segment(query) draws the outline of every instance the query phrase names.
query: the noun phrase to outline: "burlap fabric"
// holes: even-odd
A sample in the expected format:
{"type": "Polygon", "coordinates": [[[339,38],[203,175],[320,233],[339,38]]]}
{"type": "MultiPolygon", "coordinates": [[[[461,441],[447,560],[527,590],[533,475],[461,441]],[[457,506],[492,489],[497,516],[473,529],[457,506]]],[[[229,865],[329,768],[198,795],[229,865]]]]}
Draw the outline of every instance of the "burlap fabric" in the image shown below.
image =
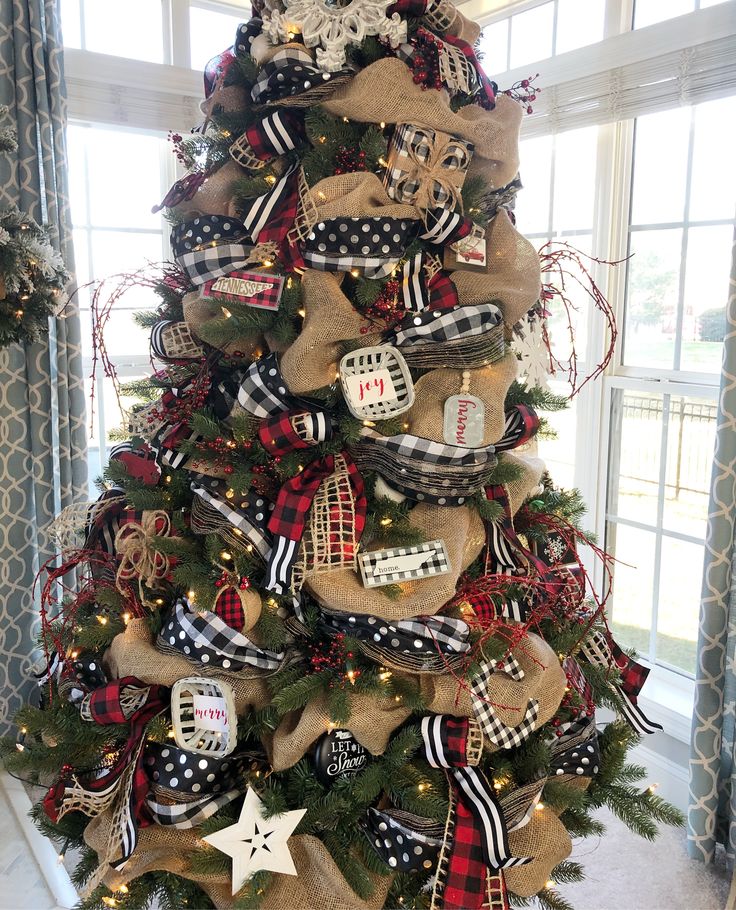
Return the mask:
{"type": "MultiPolygon", "coordinates": [[[[365,588],[358,573],[353,570],[340,570],[309,579],[305,586],[325,608],[360,614],[375,615],[391,621],[410,618],[419,615],[434,615],[453,597],[459,576],[481,552],[485,541],[485,529],[477,511],[464,506],[446,507],[423,503],[414,507],[409,515],[409,523],[422,531],[426,540],[443,539],[447,548],[451,572],[401,584],[402,596],[396,600],[389,599],[379,588],[365,588]]],[[[377,542],[371,545],[372,550],[382,549],[381,545],[377,542]]]]}
{"type": "MultiPolygon", "coordinates": [[[[391,877],[371,876],[375,889],[368,902],[358,898],[349,886],[321,841],[311,835],[298,835],[290,838],[288,844],[297,872],[296,876],[275,874],[261,906],[261,910],[377,910],[382,907],[391,883],[391,877]]],[[[120,886],[150,871],[168,871],[196,882],[208,893],[218,908],[227,908],[233,905],[230,873],[202,873],[191,869],[190,856],[203,847],[198,828],[177,830],[157,825],[139,829],[139,841],[135,852],[121,873],[110,868],[103,881],[112,891],[119,890],[120,886]]],[[[84,832],[85,842],[103,856],[110,830],[110,817],[107,811],[91,821],[84,832]]]]}
{"type": "Polygon", "coordinates": [[[501,209],[487,228],[491,266],[489,273],[473,272],[466,270],[459,270],[452,273],[451,277],[457,289],[459,302],[466,305],[485,303],[495,299],[503,313],[505,325],[510,328],[526,314],[538,300],[541,286],[539,258],[535,249],[514,227],[505,211],[501,209]]]}
{"type": "MultiPolygon", "coordinates": [[[[274,771],[282,771],[296,764],[307,752],[322,734],[327,731],[330,719],[326,695],[312,699],[302,710],[291,712],[283,718],[271,739],[264,742],[274,771]]],[[[394,730],[410,716],[411,711],[389,697],[384,698],[348,692],[348,700],[351,713],[349,721],[344,725],[366,749],[373,754],[383,753],[394,730]]]]}
{"type": "Polygon", "coordinates": [[[218,109],[223,112],[233,112],[245,110],[251,104],[248,90],[243,85],[232,85],[216,88],[211,95],[200,103],[200,109],[207,119],[218,109]]]}
{"type": "Polygon", "coordinates": [[[545,886],[554,867],[569,856],[572,848],[572,843],[565,827],[551,810],[545,807],[534,811],[530,820],[523,828],[509,833],[509,843],[514,856],[531,856],[533,860],[529,864],[505,870],[505,880],[510,891],[523,897],[529,897],[535,894],[545,886]]]}
{"type": "Polygon", "coordinates": [[[244,678],[242,674],[229,673],[223,670],[214,671],[207,667],[190,661],[184,657],[160,652],[154,647],[153,638],[145,620],[135,619],[130,621],[124,632],[116,636],[106,654],[104,663],[108,678],[115,679],[130,675],[135,676],[146,683],[171,686],[179,679],[191,676],[204,676],[225,681],[233,688],[236,710],[239,715],[265,707],[270,703],[270,695],[266,679],[262,677],[244,678]]]}
{"type": "Polygon", "coordinates": [[[308,269],[302,277],[302,295],[305,317],[302,329],[297,338],[283,354],[280,363],[282,374],[290,391],[296,394],[302,394],[335,383],[342,346],[344,341],[361,339],[361,346],[377,343],[380,339],[376,334],[368,334],[374,327],[352,305],[340,288],[341,278],[335,274],[308,269]]]}
{"type": "Polygon", "coordinates": [[[228,160],[205,180],[191,199],[183,202],[172,209],[177,217],[183,220],[187,220],[202,214],[226,214],[235,218],[237,213],[233,200],[234,184],[240,177],[247,176],[247,172],[232,160],[228,160]]]}
{"type": "Polygon", "coordinates": [[[501,94],[493,111],[487,111],[476,105],[467,105],[454,114],[440,92],[426,91],[414,83],[411,71],[401,60],[386,57],[366,67],[322,105],[330,114],[373,123],[409,123],[449,133],[472,142],[476,148],[467,177],[480,172],[480,168],[492,187],[504,186],[513,179],[518,170],[518,136],[521,119],[520,105],[501,94]],[[472,165],[477,157],[486,163],[472,165]]]}
{"type": "Polygon", "coordinates": [[[325,178],[311,188],[311,195],[317,210],[318,221],[329,220],[342,217],[369,217],[376,216],[409,220],[416,220],[419,216],[417,209],[411,205],[403,204],[392,201],[378,177],[374,173],[356,172],[325,178]]]}
{"type": "MultiPolygon", "coordinates": [[[[334,861],[320,840],[310,835],[290,837],[288,844],[297,872],[296,876],[276,874],[260,905],[261,910],[379,910],[384,904],[393,876],[370,875],[374,888],[372,895],[366,900],[359,898],[348,885],[334,861]]],[[[218,908],[227,908],[233,903],[229,887],[204,883],[204,888],[218,908]]]]}
{"type": "MultiPolygon", "coordinates": [[[[488,700],[493,703],[495,712],[503,723],[513,727],[520,723],[526,711],[529,699],[534,698],[539,702],[539,726],[548,721],[557,711],[565,690],[566,678],[556,654],[543,639],[533,633],[529,633],[528,637],[512,651],[525,674],[523,679],[517,682],[501,671],[492,674],[489,685],[488,700]]],[[[432,713],[474,717],[469,689],[462,686],[460,681],[448,673],[418,677],[428,708],[432,713]]],[[[488,752],[497,751],[497,747],[486,740],[485,747],[488,752]]]]}
{"type": "MultiPolygon", "coordinates": [[[[222,322],[226,318],[223,313],[221,305],[215,301],[200,297],[199,293],[195,291],[185,295],[182,302],[184,318],[192,335],[210,344],[215,337],[208,332],[207,326],[214,321],[222,322]]],[[[239,354],[251,359],[256,355],[258,351],[263,352],[265,342],[263,336],[258,334],[250,334],[246,336],[239,336],[233,331],[231,339],[224,343],[212,344],[217,348],[230,355],[239,354]]]]}
{"type": "Polygon", "coordinates": [[[516,513],[538,485],[545,467],[544,463],[541,459],[525,453],[518,454],[504,453],[499,456],[501,461],[513,464],[521,470],[518,477],[505,485],[509,498],[512,515],[516,513]]]}
{"type": "MultiPolygon", "coordinates": [[[[445,403],[450,396],[461,394],[462,371],[451,369],[438,369],[425,374],[415,384],[415,403],[406,416],[411,434],[441,442],[445,439],[443,429],[445,403]]],[[[505,416],[504,403],[509,387],[517,375],[518,363],[515,354],[509,353],[501,360],[488,366],[470,371],[470,382],[466,391],[482,400],[485,405],[483,446],[496,442],[503,436],[505,416]]]]}

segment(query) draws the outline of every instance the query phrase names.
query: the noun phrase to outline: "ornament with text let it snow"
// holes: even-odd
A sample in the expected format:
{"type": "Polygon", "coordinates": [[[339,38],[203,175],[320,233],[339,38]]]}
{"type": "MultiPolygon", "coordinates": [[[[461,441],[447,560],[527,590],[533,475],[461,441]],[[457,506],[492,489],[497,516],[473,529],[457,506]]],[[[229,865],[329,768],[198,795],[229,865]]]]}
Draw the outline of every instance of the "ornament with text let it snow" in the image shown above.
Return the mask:
{"type": "Polygon", "coordinates": [[[200,296],[208,300],[214,298],[273,311],[278,310],[279,304],[284,282],[284,276],[253,271],[234,271],[226,275],[216,279],[208,281],[204,284],[200,296]]]}
{"type": "Polygon", "coordinates": [[[315,747],[314,756],[315,771],[318,778],[325,786],[331,787],[336,780],[352,776],[363,770],[370,760],[370,753],[358,742],[350,731],[341,729],[334,729],[324,734],[318,741],[315,747]]]}
{"type": "Polygon", "coordinates": [[[435,540],[414,546],[360,553],[358,560],[363,582],[366,587],[374,587],[414,580],[450,572],[449,557],[443,540],[435,540]]]}
{"type": "Polygon", "coordinates": [[[363,348],[346,354],[340,362],[339,371],[345,400],[348,408],[353,415],[362,419],[380,420],[403,413],[411,407],[414,401],[414,389],[408,366],[400,353],[390,345],[383,345],[363,348]]]}
{"type": "Polygon", "coordinates": [[[175,681],[171,693],[171,715],[176,745],[191,752],[222,758],[234,750],[237,743],[237,718],[232,688],[224,681],[199,677],[188,677],[175,681]]]}
{"type": "Polygon", "coordinates": [[[469,448],[477,448],[483,445],[484,429],[484,404],[482,400],[470,394],[460,394],[448,398],[444,407],[444,417],[443,434],[445,442],[452,445],[469,448]]]}
{"type": "Polygon", "coordinates": [[[474,224],[469,235],[450,244],[445,248],[443,265],[446,270],[460,270],[475,271],[487,273],[489,261],[488,252],[488,240],[484,228],[474,224]]]}

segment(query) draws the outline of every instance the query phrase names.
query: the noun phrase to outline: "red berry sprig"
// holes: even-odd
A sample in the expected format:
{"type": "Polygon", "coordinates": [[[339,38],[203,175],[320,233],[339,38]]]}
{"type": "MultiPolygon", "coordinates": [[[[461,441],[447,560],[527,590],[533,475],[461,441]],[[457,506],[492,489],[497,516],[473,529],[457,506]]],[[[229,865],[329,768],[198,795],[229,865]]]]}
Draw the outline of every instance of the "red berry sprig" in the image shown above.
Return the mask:
{"type": "Polygon", "coordinates": [[[333,689],[336,681],[342,689],[346,683],[351,684],[361,675],[361,671],[353,668],[351,662],[354,657],[354,653],[346,649],[344,642],[345,637],[344,633],[338,633],[327,643],[323,642],[319,644],[310,646],[310,662],[312,669],[315,673],[331,672],[335,677],[328,685],[333,689]]]}
{"type": "Polygon", "coordinates": [[[534,76],[517,82],[502,93],[517,101],[526,107],[526,111],[529,115],[534,112],[530,102],[536,101],[537,95],[541,92],[540,88],[536,87],[531,83],[538,78],[539,74],[535,74],[534,76]]]}
{"type": "Polygon", "coordinates": [[[334,175],[339,175],[354,172],[363,172],[367,170],[366,161],[366,155],[365,151],[340,145],[336,153],[334,175]]]}
{"type": "Polygon", "coordinates": [[[409,64],[413,74],[413,80],[415,84],[420,85],[425,89],[432,88],[439,90],[444,86],[440,76],[439,56],[444,47],[444,43],[439,37],[423,28],[419,28],[416,35],[411,42],[414,48],[409,64]]]}
{"type": "MultiPolygon", "coordinates": [[[[394,327],[407,313],[399,298],[400,286],[399,280],[389,279],[384,285],[374,302],[364,309],[364,314],[370,319],[383,321],[389,329],[394,327]]],[[[367,332],[369,327],[365,327],[367,332]]]]}

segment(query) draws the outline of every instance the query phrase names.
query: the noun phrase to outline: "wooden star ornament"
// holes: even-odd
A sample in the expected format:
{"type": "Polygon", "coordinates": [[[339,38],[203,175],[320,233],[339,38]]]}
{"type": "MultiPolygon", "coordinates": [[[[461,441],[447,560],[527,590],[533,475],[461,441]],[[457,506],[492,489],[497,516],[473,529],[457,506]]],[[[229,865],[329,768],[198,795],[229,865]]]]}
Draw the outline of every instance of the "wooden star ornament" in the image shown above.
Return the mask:
{"type": "Polygon", "coordinates": [[[307,809],[291,811],[265,819],[263,804],[254,790],[248,787],[238,822],[202,839],[222,852],[232,857],[232,894],[235,895],[249,878],[258,871],[263,870],[292,875],[297,874],[287,843],[289,837],[305,814],[307,809]]]}

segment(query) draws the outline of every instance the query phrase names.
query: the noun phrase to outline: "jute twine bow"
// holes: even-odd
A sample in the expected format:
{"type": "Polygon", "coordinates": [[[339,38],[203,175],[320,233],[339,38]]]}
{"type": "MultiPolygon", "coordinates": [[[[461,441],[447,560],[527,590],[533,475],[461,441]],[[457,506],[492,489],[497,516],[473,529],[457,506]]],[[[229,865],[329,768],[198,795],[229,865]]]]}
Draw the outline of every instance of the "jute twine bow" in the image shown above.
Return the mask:
{"type": "Polygon", "coordinates": [[[130,522],[120,527],[115,538],[115,551],[120,561],[116,577],[116,586],[123,594],[127,593],[124,583],[137,579],[142,603],[146,603],[143,594],[143,586],[153,589],[168,576],[171,567],[169,557],[156,550],[153,544],[157,536],[170,536],[171,524],[169,514],[160,510],[143,511],[140,524],[130,522]]]}
{"type": "Polygon", "coordinates": [[[395,185],[397,198],[401,199],[408,183],[418,182],[417,192],[409,191],[413,195],[412,204],[418,208],[425,209],[441,206],[463,211],[462,197],[460,191],[465,178],[465,172],[470,162],[470,155],[466,147],[453,136],[440,132],[431,133],[420,132],[407,142],[395,164],[403,170],[395,185]],[[417,153],[413,139],[418,135],[422,137],[421,147],[428,146],[429,152],[427,159],[423,161],[417,153]],[[406,171],[406,157],[410,163],[406,171]],[[448,167],[457,163],[457,167],[448,167]]]}

